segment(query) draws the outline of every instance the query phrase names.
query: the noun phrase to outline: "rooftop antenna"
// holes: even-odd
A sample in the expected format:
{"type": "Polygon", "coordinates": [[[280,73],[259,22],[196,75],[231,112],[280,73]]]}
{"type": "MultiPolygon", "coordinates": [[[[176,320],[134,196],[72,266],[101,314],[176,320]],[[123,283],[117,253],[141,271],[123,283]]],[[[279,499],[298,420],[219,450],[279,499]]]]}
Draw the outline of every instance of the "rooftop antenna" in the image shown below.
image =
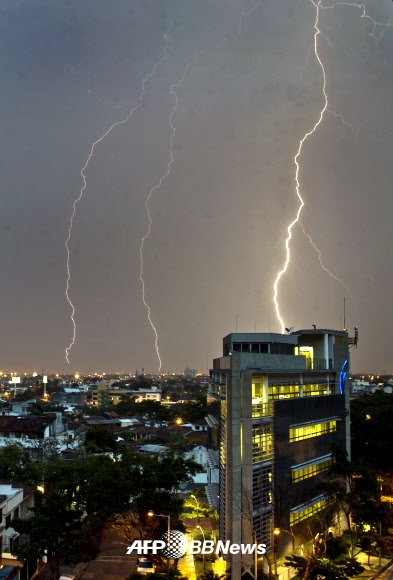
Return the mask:
{"type": "Polygon", "coordinates": [[[346,324],[346,299],[344,296],[344,311],[343,316],[344,324],[343,331],[345,332],[347,331],[346,324]]]}
{"type": "Polygon", "coordinates": [[[236,329],[236,333],[238,329],[238,318],[237,313],[235,318],[236,322],[235,325],[236,329]]]}

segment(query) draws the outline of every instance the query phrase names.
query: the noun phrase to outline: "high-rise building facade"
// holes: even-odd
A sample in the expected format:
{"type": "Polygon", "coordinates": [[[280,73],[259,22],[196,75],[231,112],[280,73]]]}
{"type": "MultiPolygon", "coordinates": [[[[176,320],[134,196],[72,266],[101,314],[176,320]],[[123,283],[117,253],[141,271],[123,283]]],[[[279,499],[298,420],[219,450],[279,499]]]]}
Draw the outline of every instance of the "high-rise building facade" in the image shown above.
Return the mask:
{"type": "MultiPolygon", "coordinates": [[[[332,463],[331,444],[335,442],[349,451],[349,392],[346,380],[349,366],[348,336],[346,332],[321,329],[302,330],[285,335],[270,333],[233,333],[223,338],[223,357],[214,360],[211,373],[213,394],[221,401],[220,432],[220,474],[219,491],[220,535],[222,540],[229,540],[233,543],[266,543],[268,553],[274,550],[274,529],[288,530],[287,540],[283,537],[280,551],[288,549],[297,528],[316,514],[322,513],[326,507],[327,498],[315,489],[332,463]]],[[[227,554],[227,568],[231,570],[233,579],[241,578],[241,574],[250,564],[250,556],[239,554],[227,554]]]]}

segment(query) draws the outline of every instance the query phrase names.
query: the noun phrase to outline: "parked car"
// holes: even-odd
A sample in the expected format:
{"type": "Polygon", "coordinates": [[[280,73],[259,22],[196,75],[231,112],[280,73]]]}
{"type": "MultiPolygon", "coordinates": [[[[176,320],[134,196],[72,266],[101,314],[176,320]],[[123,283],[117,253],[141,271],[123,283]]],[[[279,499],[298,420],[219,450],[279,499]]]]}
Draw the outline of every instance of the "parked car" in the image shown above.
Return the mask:
{"type": "Polygon", "coordinates": [[[137,572],[138,572],[144,575],[144,574],[153,573],[155,572],[155,567],[153,563],[154,562],[152,562],[146,558],[139,558],[137,562],[137,572]]]}

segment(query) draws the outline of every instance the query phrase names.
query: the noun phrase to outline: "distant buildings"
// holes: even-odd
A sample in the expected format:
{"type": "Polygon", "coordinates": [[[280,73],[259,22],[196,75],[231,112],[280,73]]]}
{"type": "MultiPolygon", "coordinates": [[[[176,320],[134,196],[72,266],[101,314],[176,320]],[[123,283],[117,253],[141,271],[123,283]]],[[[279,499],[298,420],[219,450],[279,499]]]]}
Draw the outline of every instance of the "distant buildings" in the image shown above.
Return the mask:
{"type": "Polygon", "coordinates": [[[93,405],[100,406],[110,403],[117,405],[121,400],[123,396],[128,395],[136,397],[136,402],[140,402],[144,400],[151,400],[161,402],[161,389],[155,385],[137,390],[133,390],[128,388],[110,386],[106,383],[99,383],[92,391],[92,399],[93,405]]]}
{"type": "Polygon", "coordinates": [[[187,378],[196,378],[197,372],[197,370],[195,369],[190,369],[187,364],[187,366],[184,370],[184,376],[187,378]]]}
{"type": "MultiPolygon", "coordinates": [[[[330,444],[334,442],[349,450],[349,388],[347,382],[349,366],[347,333],[340,331],[315,329],[303,330],[286,335],[267,333],[233,333],[223,338],[223,357],[214,360],[211,373],[213,394],[221,403],[219,467],[220,471],[219,488],[220,538],[238,544],[266,543],[268,553],[276,549],[273,530],[288,531],[280,537],[280,552],[292,549],[292,534],[302,535],[302,528],[314,514],[322,514],[327,506],[327,498],[314,489],[332,463],[330,444]]],[[[252,557],[239,554],[227,554],[227,566],[232,572],[232,578],[240,578],[242,567],[252,566],[252,557]]],[[[209,486],[210,496],[215,486],[209,486]]],[[[210,463],[214,468],[214,456],[210,463]]]]}

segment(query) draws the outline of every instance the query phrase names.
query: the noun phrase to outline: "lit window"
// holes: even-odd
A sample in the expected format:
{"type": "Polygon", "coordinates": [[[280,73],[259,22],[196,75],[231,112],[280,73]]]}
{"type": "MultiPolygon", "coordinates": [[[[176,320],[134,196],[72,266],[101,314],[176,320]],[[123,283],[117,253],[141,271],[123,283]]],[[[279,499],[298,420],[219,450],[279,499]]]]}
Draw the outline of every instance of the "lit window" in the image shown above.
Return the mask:
{"type": "Polygon", "coordinates": [[[275,385],[273,384],[268,387],[269,396],[269,400],[275,400],[285,398],[295,398],[300,397],[300,385],[275,385]]]}
{"type": "MultiPolygon", "coordinates": [[[[328,388],[327,384],[321,384],[315,383],[317,384],[305,384],[303,388],[303,395],[304,397],[311,396],[316,396],[327,395],[328,393],[328,388]]],[[[331,389],[333,389],[333,385],[332,384],[331,389]]]]}
{"type": "Polygon", "coordinates": [[[292,483],[304,480],[324,472],[328,470],[331,465],[333,464],[333,460],[331,454],[300,464],[291,467],[291,479],[292,483]]]}
{"type": "Polygon", "coordinates": [[[289,441],[292,442],[306,439],[330,433],[335,432],[337,428],[337,421],[340,420],[339,417],[333,417],[319,420],[314,422],[310,422],[294,425],[289,426],[289,441]]]}
{"type": "Polygon", "coordinates": [[[302,504],[291,509],[290,514],[290,525],[291,527],[299,522],[309,518],[315,515],[327,507],[328,503],[328,500],[325,496],[321,495],[309,502],[302,504]]]}
{"type": "Polygon", "coordinates": [[[267,460],[272,458],[273,454],[272,435],[272,425],[269,421],[269,423],[262,423],[253,425],[253,437],[252,441],[253,449],[253,462],[256,463],[267,460]]]}

